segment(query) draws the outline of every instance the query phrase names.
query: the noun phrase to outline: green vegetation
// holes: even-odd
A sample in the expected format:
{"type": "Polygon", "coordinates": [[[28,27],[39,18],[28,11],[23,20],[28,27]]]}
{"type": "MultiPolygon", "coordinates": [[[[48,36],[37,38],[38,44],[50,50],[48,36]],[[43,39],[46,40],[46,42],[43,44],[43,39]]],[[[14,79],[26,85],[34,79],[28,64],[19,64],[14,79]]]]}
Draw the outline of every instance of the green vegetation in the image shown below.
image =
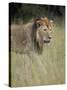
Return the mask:
{"type": "Polygon", "coordinates": [[[54,5],[56,6],[50,5],[45,5],[35,4],[37,5],[33,4],[29,4],[15,3],[10,3],[9,6],[9,11],[10,17],[8,17],[12,20],[10,21],[13,22],[18,23],[19,21],[26,22],[30,19],[34,17],[35,19],[35,17],[46,16],[51,19],[55,19],[56,17],[60,18],[58,17],[63,18],[65,15],[65,7],[63,6],[58,6],[54,5]]]}

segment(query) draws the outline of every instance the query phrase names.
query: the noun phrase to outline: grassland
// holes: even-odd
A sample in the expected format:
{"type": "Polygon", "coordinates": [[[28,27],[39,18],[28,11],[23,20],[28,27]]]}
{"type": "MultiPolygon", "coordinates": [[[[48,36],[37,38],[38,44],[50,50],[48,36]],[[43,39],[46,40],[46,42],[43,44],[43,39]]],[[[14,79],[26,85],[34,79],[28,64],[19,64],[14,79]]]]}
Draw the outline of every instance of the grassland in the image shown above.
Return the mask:
{"type": "Polygon", "coordinates": [[[38,54],[34,52],[32,52],[28,54],[16,53],[15,51],[11,51],[11,85],[15,87],[18,86],[29,86],[34,85],[32,86],[37,85],[46,85],[59,84],[63,84],[65,81],[64,82],[65,78],[65,69],[64,71],[65,67],[65,57],[64,59],[65,55],[64,50],[65,47],[64,42],[65,44],[64,37],[64,25],[62,24],[56,24],[54,29],[52,33],[52,38],[50,43],[48,44],[44,44],[43,51],[43,53],[42,54],[38,54]]]}

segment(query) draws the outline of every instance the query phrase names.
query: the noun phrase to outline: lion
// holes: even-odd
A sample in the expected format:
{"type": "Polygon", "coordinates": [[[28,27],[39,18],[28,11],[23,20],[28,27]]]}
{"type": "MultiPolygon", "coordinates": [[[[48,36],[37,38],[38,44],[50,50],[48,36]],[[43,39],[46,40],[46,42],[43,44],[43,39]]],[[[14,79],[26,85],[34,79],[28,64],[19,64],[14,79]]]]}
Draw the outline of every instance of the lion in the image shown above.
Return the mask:
{"type": "Polygon", "coordinates": [[[49,31],[52,29],[51,23],[53,22],[51,21],[49,21],[49,19],[45,17],[46,18],[41,18],[43,17],[39,18],[35,18],[33,21],[23,25],[18,25],[16,28],[16,25],[13,29],[11,24],[11,44],[12,48],[16,49],[14,48],[16,48],[17,52],[19,51],[25,53],[28,51],[29,52],[31,50],[37,51],[38,53],[42,53],[43,49],[43,44],[45,43],[49,43],[51,38],[49,31]]]}

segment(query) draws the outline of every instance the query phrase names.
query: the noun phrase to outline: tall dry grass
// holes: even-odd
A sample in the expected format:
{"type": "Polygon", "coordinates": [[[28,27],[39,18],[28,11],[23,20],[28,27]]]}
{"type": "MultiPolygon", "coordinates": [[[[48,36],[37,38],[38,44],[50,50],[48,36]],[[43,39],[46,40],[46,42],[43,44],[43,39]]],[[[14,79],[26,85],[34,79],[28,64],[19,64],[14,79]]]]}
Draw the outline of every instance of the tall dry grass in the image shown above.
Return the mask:
{"type": "MultiPolygon", "coordinates": [[[[11,51],[11,82],[12,86],[16,87],[17,86],[24,86],[39,85],[45,85],[49,84],[47,85],[56,84],[63,84],[65,81],[65,55],[64,47],[65,49],[64,45],[65,46],[64,42],[65,44],[64,33],[64,25],[60,24],[57,23],[55,28],[54,29],[52,33],[52,38],[50,43],[48,44],[44,44],[43,51],[43,53],[41,54],[39,54],[35,52],[30,50],[30,52],[28,53],[20,53],[19,51],[23,52],[21,51],[25,50],[21,47],[23,47],[22,44],[17,48],[15,47],[17,47],[14,40],[12,43],[13,47],[13,49],[11,51]],[[18,49],[18,52],[14,51],[17,49],[18,49]]],[[[18,26],[15,26],[12,28],[16,27],[17,28],[16,31],[18,28],[18,26]]],[[[20,37],[24,35],[22,35],[18,36],[21,38],[23,37],[20,37]]],[[[18,45],[20,41],[21,43],[20,38],[18,43],[18,45]]],[[[20,34],[22,34],[21,32],[20,34]]],[[[13,38],[12,36],[11,38],[13,38]]],[[[16,36],[16,33],[15,34],[16,36]]]]}

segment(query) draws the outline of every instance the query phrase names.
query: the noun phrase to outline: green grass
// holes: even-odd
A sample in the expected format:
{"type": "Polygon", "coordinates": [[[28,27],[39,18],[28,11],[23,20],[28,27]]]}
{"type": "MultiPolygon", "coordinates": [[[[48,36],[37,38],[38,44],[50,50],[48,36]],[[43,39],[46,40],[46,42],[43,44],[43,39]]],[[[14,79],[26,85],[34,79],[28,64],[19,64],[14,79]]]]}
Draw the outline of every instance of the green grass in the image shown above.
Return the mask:
{"type": "Polygon", "coordinates": [[[48,44],[44,44],[43,51],[43,53],[41,55],[34,52],[32,52],[29,54],[23,54],[17,53],[13,51],[11,51],[11,82],[12,86],[16,87],[17,86],[24,86],[39,85],[44,85],[59,84],[63,84],[65,81],[65,69],[64,71],[65,67],[64,69],[65,65],[65,52],[64,54],[65,50],[64,52],[65,45],[64,47],[65,43],[64,45],[65,42],[64,37],[64,26],[60,24],[61,25],[57,24],[53,32],[52,33],[52,38],[50,43],[48,44]]]}

